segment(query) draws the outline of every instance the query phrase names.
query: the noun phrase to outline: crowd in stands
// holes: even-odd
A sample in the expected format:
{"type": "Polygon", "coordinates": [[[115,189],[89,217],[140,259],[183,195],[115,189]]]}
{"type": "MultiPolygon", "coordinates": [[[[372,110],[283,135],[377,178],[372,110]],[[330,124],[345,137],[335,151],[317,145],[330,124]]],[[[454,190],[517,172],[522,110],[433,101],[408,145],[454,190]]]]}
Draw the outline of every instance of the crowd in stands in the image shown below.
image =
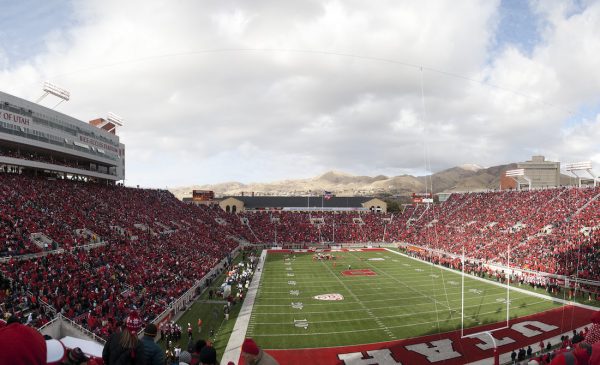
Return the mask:
{"type": "Polygon", "coordinates": [[[377,243],[394,241],[405,242],[453,254],[462,254],[463,249],[474,259],[492,263],[506,264],[510,253],[510,264],[524,269],[596,280],[600,280],[599,248],[600,210],[600,188],[584,188],[562,187],[561,188],[526,191],[507,191],[453,194],[443,204],[427,205],[409,205],[399,214],[359,213],[263,211],[238,213],[248,221],[245,238],[252,242],[273,243],[302,243],[310,245],[322,243],[377,243]]]}
{"type": "Polygon", "coordinates": [[[509,253],[511,266],[554,274],[574,276],[600,281],[597,259],[597,249],[600,245],[598,230],[600,226],[598,203],[600,188],[570,188],[566,188],[526,191],[512,191],[466,194],[454,194],[444,204],[433,206],[420,220],[413,222],[406,230],[394,230],[398,235],[395,239],[454,254],[462,254],[463,247],[470,258],[506,265],[509,253]]]}
{"type": "Polygon", "coordinates": [[[239,220],[230,219],[223,224],[217,223],[216,218],[222,214],[218,208],[202,207],[184,204],[167,191],[108,186],[62,180],[49,181],[45,179],[15,174],[0,174],[0,227],[3,239],[0,243],[0,254],[6,258],[0,267],[5,282],[1,301],[8,311],[26,314],[25,307],[43,322],[46,318],[37,304],[43,303],[105,338],[118,327],[130,309],[136,308],[145,322],[152,320],[172,302],[184,293],[231,252],[238,244],[232,237],[242,230],[239,220]],[[40,233],[52,240],[54,247],[61,249],[58,253],[19,260],[19,255],[43,251],[29,237],[35,233],[40,233]],[[88,250],[83,247],[92,237],[101,242],[100,247],[88,250]],[[88,233],[78,235],[84,228],[88,233]]]}
{"type": "Polygon", "coordinates": [[[541,341],[538,346],[540,350],[533,353],[531,346],[517,350],[513,350],[511,354],[511,364],[544,365],[544,364],[557,365],[564,365],[568,364],[579,365],[600,365],[600,312],[595,312],[591,318],[591,325],[586,327],[582,330],[573,330],[571,335],[562,335],[559,343],[554,343],[541,341]]]}
{"type": "MultiPolygon", "coordinates": [[[[563,188],[539,190],[454,194],[442,204],[406,206],[401,213],[333,212],[290,212],[284,211],[227,213],[216,207],[188,205],[181,202],[167,191],[110,186],[12,173],[0,173],[0,259],[1,284],[0,299],[4,311],[22,313],[34,325],[44,324],[55,311],[80,323],[105,339],[121,325],[128,311],[135,308],[144,322],[152,320],[223,259],[243,240],[255,243],[299,243],[308,244],[404,242],[448,254],[437,256],[441,264],[457,267],[461,262],[455,256],[465,250],[470,258],[479,262],[506,264],[510,246],[510,266],[600,281],[600,188],[563,188]],[[34,241],[33,235],[44,237],[44,244],[34,241]],[[90,249],[84,245],[95,241],[99,247],[90,249]],[[25,254],[37,254],[26,260],[18,259],[25,254]]],[[[524,276],[516,280],[537,284],[538,276],[524,276]]]]}

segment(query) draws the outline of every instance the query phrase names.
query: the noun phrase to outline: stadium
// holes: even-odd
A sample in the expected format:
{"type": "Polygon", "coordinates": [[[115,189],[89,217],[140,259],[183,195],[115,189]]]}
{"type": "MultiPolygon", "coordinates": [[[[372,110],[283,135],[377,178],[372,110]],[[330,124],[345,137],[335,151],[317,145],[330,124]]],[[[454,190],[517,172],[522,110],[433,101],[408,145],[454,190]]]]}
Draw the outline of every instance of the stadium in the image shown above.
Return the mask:
{"type": "Polygon", "coordinates": [[[596,1],[336,1],[188,2],[92,0],[82,2],[61,0],[47,4],[39,1],[3,3],[0,37],[0,365],[399,365],[541,365],[600,365],[600,80],[598,72],[600,3],[596,1]]]}
{"type": "MultiPolygon", "coordinates": [[[[160,330],[160,343],[170,357],[202,337],[212,343],[221,359],[240,364],[244,338],[251,338],[282,364],[469,364],[509,363],[513,352],[530,347],[528,358],[547,356],[581,338],[599,329],[591,322],[600,300],[597,229],[600,225],[600,190],[595,179],[579,179],[580,186],[537,188],[531,185],[535,170],[509,170],[517,188],[486,192],[449,194],[441,203],[430,194],[416,194],[400,213],[387,213],[384,201],[374,198],[341,198],[327,192],[317,197],[269,197],[228,197],[219,203],[211,192],[198,192],[184,203],[165,190],[124,187],[117,182],[125,177],[125,148],[115,131],[120,121],[99,118],[87,123],[14,96],[1,93],[1,229],[2,312],[9,324],[17,319],[72,348],[78,346],[100,363],[106,340],[128,321],[131,310],[146,324],[154,323],[160,330]]],[[[591,166],[572,165],[573,169],[590,170],[591,166]]]]}

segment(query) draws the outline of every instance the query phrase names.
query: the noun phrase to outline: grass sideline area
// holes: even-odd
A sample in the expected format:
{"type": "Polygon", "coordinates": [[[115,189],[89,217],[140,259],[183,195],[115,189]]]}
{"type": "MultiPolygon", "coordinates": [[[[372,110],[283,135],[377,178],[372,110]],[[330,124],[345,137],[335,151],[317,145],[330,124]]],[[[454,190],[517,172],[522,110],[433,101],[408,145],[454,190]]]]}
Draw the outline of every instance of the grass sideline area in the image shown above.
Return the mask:
{"type": "MultiPolygon", "coordinates": [[[[317,348],[381,342],[447,332],[461,328],[461,275],[387,251],[360,251],[333,252],[337,260],[313,260],[313,253],[269,253],[248,330],[247,337],[252,337],[265,349],[317,348]],[[344,300],[321,300],[314,297],[327,294],[340,294],[344,300]]],[[[465,304],[465,328],[504,321],[506,317],[506,289],[495,285],[466,277],[464,298],[465,304]]],[[[561,306],[561,304],[511,290],[510,317],[514,318],[536,313],[561,306]]],[[[341,299],[336,295],[332,295],[327,299],[341,299]]]]}
{"type": "MultiPolygon", "coordinates": [[[[221,358],[229,340],[234,325],[241,307],[239,302],[231,308],[229,319],[227,322],[224,318],[223,307],[225,300],[221,298],[217,298],[213,296],[212,300],[209,299],[209,290],[217,291],[226,278],[226,272],[222,272],[211,284],[192,304],[176,323],[181,326],[182,330],[181,340],[175,343],[183,350],[186,350],[188,345],[188,335],[187,333],[188,323],[191,323],[193,330],[193,342],[202,339],[212,342],[217,352],[218,359],[221,358]],[[197,324],[198,318],[202,319],[203,323],[201,332],[199,334],[197,324]],[[211,329],[214,330],[214,336],[210,336],[211,329]]],[[[242,252],[233,259],[233,265],[240,263],[242,259],[242,252]]],[[[165,349],[166,344],[163,338],[159,343],[161,348],[165,349]]],[[[232,294],[237,294],[237,290],[232,285],[232,294]]]]}

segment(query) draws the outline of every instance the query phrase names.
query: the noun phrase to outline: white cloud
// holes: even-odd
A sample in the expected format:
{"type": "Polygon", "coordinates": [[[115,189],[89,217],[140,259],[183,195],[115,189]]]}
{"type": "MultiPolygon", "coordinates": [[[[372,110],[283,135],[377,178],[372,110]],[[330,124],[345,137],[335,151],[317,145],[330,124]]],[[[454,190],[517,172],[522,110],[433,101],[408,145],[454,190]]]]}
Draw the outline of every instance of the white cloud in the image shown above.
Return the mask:
{"type": "Polygon", "coordinates": [[[597,71],[597,56],[600,52],[600,4],[591,2],[582,9],[544,1],[533,3],[543,40],[527,55],[513,47],[491,52],[498,26],[499,1],[430,2],[414,1],[240,1],[97,1],[75,2],[75,26],[45,36],[46,50],[30,59],[11,63],[10,69],[0,56],[0,83],[2,90],[31,100],[39,96],[39,86],[46,78],[72,91],[72,100],[59,109],[85,121],[115,111],[127,120],[119,135],[127,146],[127,183],[148,186],[180,185],[231,180],[252,181],[311,176],[330,168],[363,174],[398,174],[424,170],[424,145],[427,141],[433,170],[472,162],[486,166],[528,159],[531,150],[567,159],[599,155],[598,144],[588,137],[600,126],[594,121],[563,133],[566,120],[583,105],[599,104],[600,75],[597,71]],[[488,85],[464,79],[484,80],[488,85]],[[413,65],[425,65],[423,72],[413,65]]]}

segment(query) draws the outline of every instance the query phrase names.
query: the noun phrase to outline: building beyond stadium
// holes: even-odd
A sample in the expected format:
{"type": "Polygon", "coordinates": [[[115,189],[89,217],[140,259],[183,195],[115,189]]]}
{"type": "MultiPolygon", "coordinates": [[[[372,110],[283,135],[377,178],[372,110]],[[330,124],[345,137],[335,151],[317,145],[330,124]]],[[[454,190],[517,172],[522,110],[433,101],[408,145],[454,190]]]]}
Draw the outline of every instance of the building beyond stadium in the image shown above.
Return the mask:
{"type": "Polygon", "coordinates": [[[316,196],[307,197],[298,196],[294,197],[288,196],[260,196],[256,197],[242,196],[232,196],[223,198],[219,203],[220,207],[227,212],[232,212],[273,210],[292,211],[300,212],[305,211],[356,212],[376,212],[387,213],[387,203],[377,198],[369,197],[333,197],[327,198],[316,196]]]}
{"type": "Polygon", "coordinates": [[[67,178],[84,178],[90,180],[113,182],[125,179],[125,147],[115,133],[116,125],[101,118],[90,121],[89,124],[69,116],[26,100],[0,92],[0,169],[9,169],[30,170],[36,173],[41,172],[67,178]]]}

